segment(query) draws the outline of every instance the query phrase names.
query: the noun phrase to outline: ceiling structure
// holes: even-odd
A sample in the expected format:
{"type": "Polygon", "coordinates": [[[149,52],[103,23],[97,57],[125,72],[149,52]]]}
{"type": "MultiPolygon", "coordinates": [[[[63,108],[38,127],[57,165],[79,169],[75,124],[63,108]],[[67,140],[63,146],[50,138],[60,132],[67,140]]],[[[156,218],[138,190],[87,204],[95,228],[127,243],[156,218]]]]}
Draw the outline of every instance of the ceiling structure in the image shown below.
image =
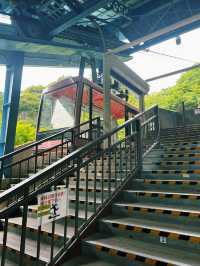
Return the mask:
{"type": "Polygon", "coordinates": [[[2,52],[13,51],[21,51],[25,52],[25,64],[42,64],[42,60],[48,65],[77,65],[77,58],[81,54],[98,57],[106,50],[113,50],[130,42],[134,45],[126,47],[118,52],[119,55],[129,57],[132,53],[150,46],[193,29],[199,27],[200,23],[200,1],[196,0],[16,0],[0,0],[0,13],[11,17],[12,25],[0,24],[0,49],[2,52]]]}

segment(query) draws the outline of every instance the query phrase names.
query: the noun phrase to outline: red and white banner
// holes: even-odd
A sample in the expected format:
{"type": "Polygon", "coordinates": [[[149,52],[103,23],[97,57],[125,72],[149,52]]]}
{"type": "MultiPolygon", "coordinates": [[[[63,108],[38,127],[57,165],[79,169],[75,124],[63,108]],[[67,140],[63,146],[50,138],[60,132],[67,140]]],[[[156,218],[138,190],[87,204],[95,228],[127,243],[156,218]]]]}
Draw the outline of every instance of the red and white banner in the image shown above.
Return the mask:
{"type": "Polygon", "coordinates": [[[63,189],[65,190],[58,190],[38,195],[38,208],[37,212],[38,222],[38,226],[46,224],[59,219],[67,216],[68,214],[69,208],[68,193],[68,189],[63,189]]]}

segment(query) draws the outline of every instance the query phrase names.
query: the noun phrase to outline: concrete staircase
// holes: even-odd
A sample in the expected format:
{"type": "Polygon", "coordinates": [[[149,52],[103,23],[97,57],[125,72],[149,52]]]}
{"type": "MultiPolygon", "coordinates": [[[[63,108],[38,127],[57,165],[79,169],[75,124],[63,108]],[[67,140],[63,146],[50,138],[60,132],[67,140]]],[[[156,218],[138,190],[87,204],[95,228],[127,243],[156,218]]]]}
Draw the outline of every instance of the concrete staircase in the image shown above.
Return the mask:
{"type": "MultiPolygon", "coordinates": [[[[134,265],[139,266],[146,265],[169,266],[175,265],[186,266],[200,266],[200,163],[200,137],[198,141],[196,134],[185,137],[181,128],[175,131],[169,130],[165,137],[161,136],[161,144],[153,150],[145,159],[143,165],[143,172],[141,178],[133,178],[132,182],[121,192],[120,196],[112,205],[112,212],[98,220],[96,230],[81,241],[81,253],[71,259],[67,259],[63,266],[103,266],[134,265]]],[[[54,255],[63,244],[63,229],[65,225],[64,218],[56,222],[54,239],[52,241],[52,223],[41,227],[41,247],[39,264],[35,262],[36,256],[38,230],[37,221],[37,203],[28,206],[28,215],[26,235],[25,260],[23,265],[45,265],[51,257],[50,247],[54,241],[54,255]]],[[[104,201],[108,192],[108,172],[105,170],[103,183],[98,176],[102,169],[102,160],[97,160],[96,165],[90,164],[88,183],[86,185],[86,174],[83,169],[80,178],[79,225],[81,226],[85,221],[86,200],[84,190],[89,189],[87,218],[91,216],[95,210],[94,201],[100,204],[104,201]],[[94,191],[94,170],[97,166],[97,189],[94,191]],[[94,200],[94,194],[98,196],[94,200]]],[[[19,265],[20,236],[22,231],[22,218],[19,213],[15,217],[8,220],[7,266],[19,265]]],[[[71,177],[69,186],[70,190],[70,212],[67,222],[67,237],[69,238],[74,234],[75,200],[75,191],[76,175],[71,177]]],[[[111,178],[111,189],[114,190],[123,180],[123,168],[127,166],[123,163],[122,172],[118,173],[117,179],[111,178]]],[[[120,156],[111,159],[120,165],[120,156]]],[[[3,241],[3,235],[0,231],[0,246],[3,241]]],[[[106,155],[103,164],[108,164],[108,159],[106,155]]],[[[125,157],[127,152],[126,148],[121,156],[125,157]]],[[[112,163],[111,171],[115,167],[112,163]]],[[[134,162],[134,152],[132,156],[134,162]]],[[[60,185],[58,189],[64,187],[60,185]]]]}
{"type": "Polygon", "coordinates": [[[53,146],[52,145],[52,150],[45,152],[45,150],[38,151],[41,153],[37,156],[37,159],[35,159],[35,151],[32,149],[26,150],[21,152],[13,157],[11,161],[14,164],[10,167],[11,168],[6,170],[10,173],[7,176],[2,178],[0,188],[2,190],[8,189],[8,188],[13,186],[31,176],[57,161],[69,154],[69,150],[68,150],[66,145],[64,145],[63,148],[59,147],[53,148],[53,146]],[[23,161],[20,163],[21,160],[25,160],[23,161]],[[35,164],[37,165],[35,168],[35,164]]]}
{"type": "Polygon", "coordinates": [[[200,138],[198,139],[196,134],[196,130],[185,137],[181,128],[174,130],[169,130],[165,136],[161,136],[162,143],[152,151],[144,161],[142,177],[134,180],[126,189],[122,191],[120,198],[112,204],[112,211],[109,215],[98,220],[98,225],[95,232],[82,240],[81,255],[68,261],[64,265],[69,266],[124,265],[149,265],[170,266],[174,265],[187,266],[200,266],[200,159],[200,138]]]}
{"type": "MultiPolygon", "coordinates": [[[[80,178],[79,218],[78,222],[80,227],[86,220],[86,198],[85,194],[86,186],[88,191],[87,212],[87,219],[91,216],[98,207],[107,197],[109,189],[108,180],[108,173],[106,165],[108,165],[108,156],[105,155],[103,163],[105,168],[103,182],[99,175],[102,171],[102,160],[96,160],[96,167],[92,162],[90,165],[88,175],[89,176],[87,186],[86,183],[86,174],[85,169],[81,169],[80,178]],[[94,169],[97,168],[96,184],[97,183],[95,191],[94,189],[94,169]]],[[[26,231],[26,242],[24,260],[25,265],[44,265],[49,262],[51,254],[52,232],[52,223],[42,226],[40,240],[41,241],[40,248],[40,257],[39,264],[36,263],[38,230],[37,209],[38,207],[35,200],[35,204],[28,206],[28,213],[26,231]]],[[[19,265],[20,245],[22,230],[22,218],[20,210],[19,212],[14,214],[15,217],[9,219],[8,222],[7,247],[7,257],[10,259],[6,261],[7,265],[19,265]]],[[[74,234],[75,212],[76,174],[70,177],[69,188],[69,215],[67,219],[67,238],[71,238],[74,234]]],[[[55,226],[54,245],[54,256],[63,244],[65,220],[61,219],[56,222],[55,226]]],[[[118,177],[117,179],[111,177],[111,191],[115,190],[116,186],[123,182],[123,173],[117,173],[118,177]]],[[[117,166],[120,162],[120,156],[115,157],[117,158],[112,157],[112,162],[115,161],[117,166]]],[[[0,231],[0,247],[2,247],[3,239],[3,231],[0,231]]],[[[58,185],[56,189],[63,189],[66,185],[58,185]]],[[[128,151],[124,150],[121,155],[123,158],[128,151]]],[[[113,162],[111,165],[111,172],[115,170],[113,162]]]]}

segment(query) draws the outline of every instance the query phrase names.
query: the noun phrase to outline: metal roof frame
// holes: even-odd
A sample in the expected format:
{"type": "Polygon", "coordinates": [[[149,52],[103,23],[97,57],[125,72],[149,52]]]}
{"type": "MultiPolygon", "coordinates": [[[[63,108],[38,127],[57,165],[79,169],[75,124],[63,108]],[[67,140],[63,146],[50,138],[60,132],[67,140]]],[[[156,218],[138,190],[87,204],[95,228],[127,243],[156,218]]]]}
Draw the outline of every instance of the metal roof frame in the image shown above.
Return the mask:
{"type": "Polygon", "coordinates": [[[56,63],[55,54],[57,49],[57,56],[69,54],[78,55],[85,53],[96,57],[103,53],[102,40],[98,29],[95,25],[95,22],[102,30],[107,50],[111,50],[118,54],[123,50],[123,56],[129,57],[132,53],[192,29],[199,27],[200,23],[200,1],[194,0],[94,0],[59,0],[55,1],[51,0],[41,0],[35,1],[27,0],[13,1],[1,0],[0,12],[11,16],[14,23],[11,27],[0,25],[0,37],[9,49],[11,40],[21,42],[21,44],[17,43],[10,49],[16,51],[20,45],[26,54],[27,46],[31,53],[38,54],[38,58],[44,52],[45,56],[56,63]],[[47,52],[47,49],[42,49],[48,44],[51,52],[47,52]],[[36,45],[41,45],[37,50],[36,45]],[[66,49],[66,53],[60,51],[66,49]],[[128,40],[129,44],[124,43],[128,40]],[[5,43],[6,39],[9,43],[5,43]],[[25,45],[21,45],[24,41],[25,45]],[[29,48],[27,43],[30,43],[29,48]]]}

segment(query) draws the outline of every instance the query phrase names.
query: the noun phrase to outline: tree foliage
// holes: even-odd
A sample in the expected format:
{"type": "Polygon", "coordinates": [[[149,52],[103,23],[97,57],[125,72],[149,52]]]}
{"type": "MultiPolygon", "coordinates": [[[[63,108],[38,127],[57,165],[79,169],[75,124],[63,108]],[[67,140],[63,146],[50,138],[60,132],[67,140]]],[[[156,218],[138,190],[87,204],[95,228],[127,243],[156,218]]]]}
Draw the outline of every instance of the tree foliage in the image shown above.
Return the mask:
{"type": "Polygon", "coordinates": [[[29,87],[22,92],[21,95],[20,101],[19,116],[22,119],[29,120],[33,123],[35,124],[36,122],[37,116],[40,100],[41,94],[44,88],[44,87],[40,85],[38,86],[33,86],[29,87]]]}
{"type": "Polygon", "coordinates": [[[145,97],[145,101],[146,107],[149,107],[153,105],[158,104],[160,107],[165,108],[171,110],[180,110],[183,101],[185,104],[186,109],[193,109],[197,107],[200,103],[200,68],[196,68],[185,73],[179,78],[175,86],[164,89],[163,89],[159,92],[152,93],[149,95],[145,97]]]}
{"type": "Polygon", "coordinates": [[[15,145],[17,146],[31,141],[35,140],[35,128],[31,122],[22,120],[19,120],[17,124],[16,134],[15,145]]]}

